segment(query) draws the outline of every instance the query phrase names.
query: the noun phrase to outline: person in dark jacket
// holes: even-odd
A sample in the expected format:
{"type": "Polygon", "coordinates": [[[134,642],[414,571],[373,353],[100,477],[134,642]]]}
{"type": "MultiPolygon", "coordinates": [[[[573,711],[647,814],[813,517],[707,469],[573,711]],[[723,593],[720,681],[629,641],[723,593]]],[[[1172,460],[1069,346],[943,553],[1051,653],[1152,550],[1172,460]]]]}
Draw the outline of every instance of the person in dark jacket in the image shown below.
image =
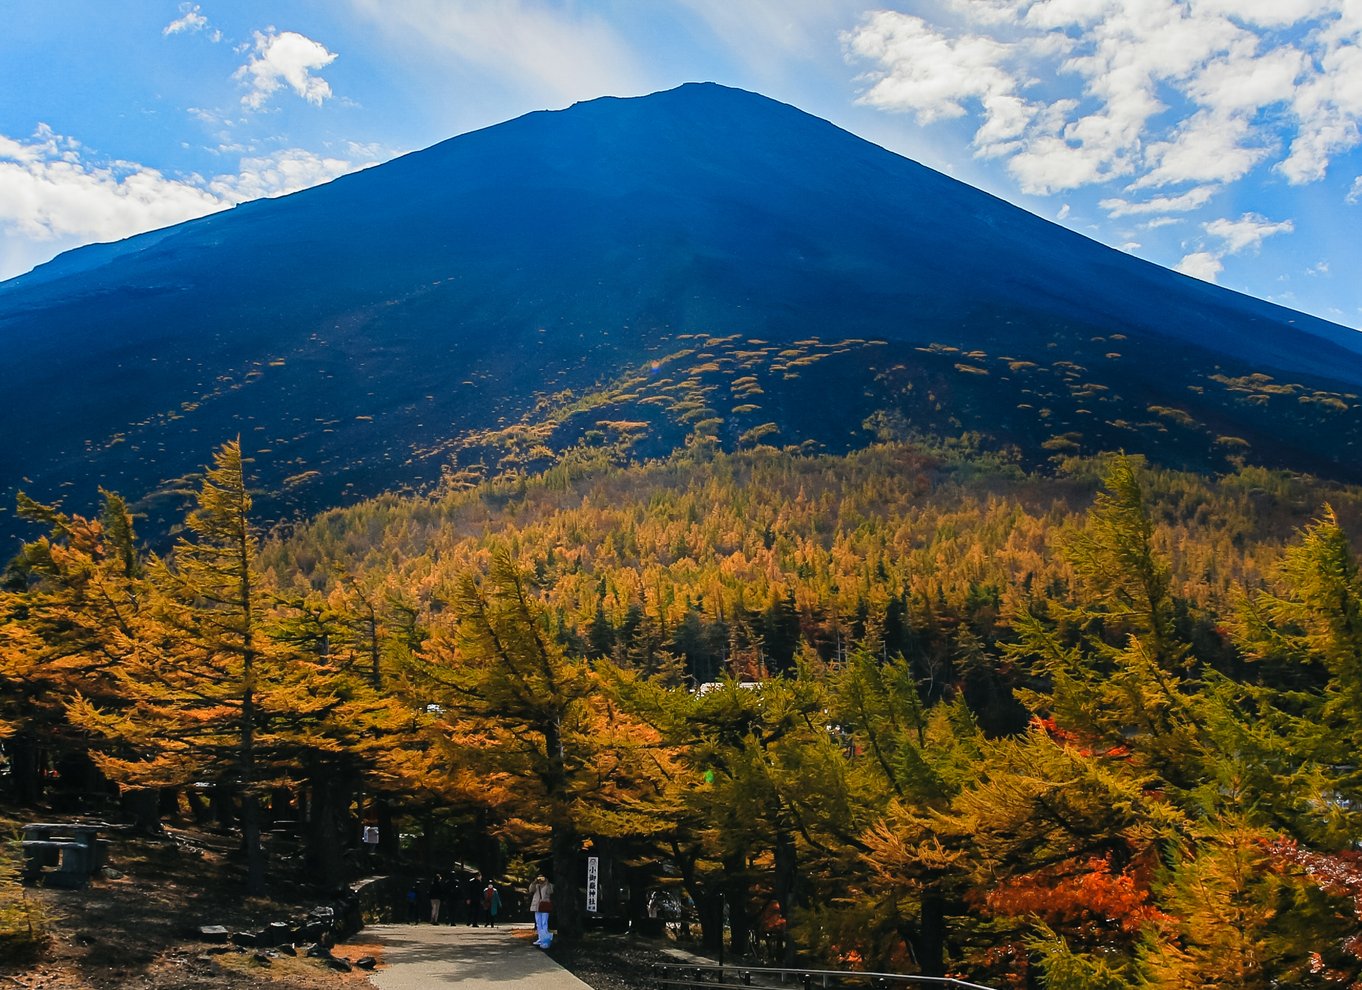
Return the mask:
{"type": "Polygon", "coordinates": [[[488,927],[495,927],[497,917],[501,909],[501,902],[500,893],[490,879],[482,892],[482,910],[488,927]]]}

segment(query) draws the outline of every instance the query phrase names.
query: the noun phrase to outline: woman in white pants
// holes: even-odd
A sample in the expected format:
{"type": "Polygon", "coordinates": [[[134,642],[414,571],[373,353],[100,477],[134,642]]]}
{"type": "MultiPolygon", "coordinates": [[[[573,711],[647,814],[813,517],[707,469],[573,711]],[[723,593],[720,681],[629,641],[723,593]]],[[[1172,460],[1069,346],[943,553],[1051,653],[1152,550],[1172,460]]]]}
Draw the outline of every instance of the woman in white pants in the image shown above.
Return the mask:
{"type": "Polygon", "coordinates": [[[534,915],[537,935],[535,945],[543,949],[548,949],[553,939],[548,929],[549,914],[552,908],[553,885],[541,874],[535,880],[529,888],[530,908],[534,915]]]}

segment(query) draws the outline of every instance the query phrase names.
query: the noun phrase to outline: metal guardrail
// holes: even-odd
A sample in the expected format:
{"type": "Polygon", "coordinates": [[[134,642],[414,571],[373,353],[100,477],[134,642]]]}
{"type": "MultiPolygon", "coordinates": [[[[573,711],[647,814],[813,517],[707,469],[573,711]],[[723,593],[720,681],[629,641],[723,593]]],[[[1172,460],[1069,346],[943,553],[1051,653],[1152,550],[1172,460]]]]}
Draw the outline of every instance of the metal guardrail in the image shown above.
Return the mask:
{"type": "Polygon", "coordinates": [[[652,968],[653,983],[660,988],[737,987],[774,987],[793,983],[804,990],[864,987],[874,990],[889,990],[916,986],[946,988],[953,990],[993,990],[988,987],[953,978],[871,972],[766,967],[678,964],[654,964],[652,968]]]}

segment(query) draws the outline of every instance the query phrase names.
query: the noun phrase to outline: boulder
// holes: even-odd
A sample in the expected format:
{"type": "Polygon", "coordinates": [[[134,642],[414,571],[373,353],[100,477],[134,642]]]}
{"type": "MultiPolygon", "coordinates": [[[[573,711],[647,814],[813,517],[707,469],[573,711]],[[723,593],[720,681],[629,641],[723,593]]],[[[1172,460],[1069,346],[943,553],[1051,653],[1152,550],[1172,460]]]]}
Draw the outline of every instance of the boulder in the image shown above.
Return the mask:
{"type": "Polygon", "coordinates": [[[285,922],[273,922],[257,933],[255,944],[259,946],[275,946],[289,940],[294,932],[291,925],[285,922]]]}

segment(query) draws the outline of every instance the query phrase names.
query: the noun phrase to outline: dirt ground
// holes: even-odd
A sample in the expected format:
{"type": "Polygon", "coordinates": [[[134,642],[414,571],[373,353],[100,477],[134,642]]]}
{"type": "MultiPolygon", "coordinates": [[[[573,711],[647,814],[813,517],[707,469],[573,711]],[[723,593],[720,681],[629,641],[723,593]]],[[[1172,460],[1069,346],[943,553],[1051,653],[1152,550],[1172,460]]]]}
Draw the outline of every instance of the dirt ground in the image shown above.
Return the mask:
{"type": "MultiPolygon", "coordinates": [[[[114,836],[108,855],[109,875],[97,877],[83,890],[26,889],[25,896],[39,898],[52,914],[51,936],[38,958],[0,964],[0,990],[182,990],[188,986],[205,990],[367,990],[370,986],[362,970],[345,973],[328,967],[324,960],[305,957],[302,945],[295,958],[275,949],[253,949],[204,941],[196,931],[202,925],[222,925],[230,932],[258,930],[271,922],[298,919],[325,899],[289,877],[297,868],[286,845],[274,850],[275,868],[269,899],[242,898],[242,871],[232,854],[233,838],[210,830],[170,828],[164,838],[114,836]]],[[[642,986],[650,963],[663,958],[664,943],[617,936],[600,936],[554,947],[553,956],[595,990],[634,990],[642,986]]],[[[381,949],[365,941],[362,931],[349,942],[334,947],[333,956],[353,962],[370,955],[382,966],[381,949]]]]}
{"type": "MultiPolygon", "coordinates": [[[[323,960],[207,942],[198,936],[199,925],[222,925],[230,932],[259,929],[271,922],[300,918],[320,902],[317,894],[290,880],[288,862],[283,862],[268,899],[243,898],[242,871],[232,855],[232,837],[212,831],[170,828],[162,839],[111,834],[107,873],[80,890],[26,889],[24,896],[40,899],[53,917],[46,946],[36,958],[0,964],[0,987],[42,988],[46,990],[91,990],[253,987],[306,990],[341,990],[368,986],[362,972],[341,973],[327,967],[323,960]]],[[[361,943],[336,948],[336,956],[357,959],[375,950],[361,943]]]]}

